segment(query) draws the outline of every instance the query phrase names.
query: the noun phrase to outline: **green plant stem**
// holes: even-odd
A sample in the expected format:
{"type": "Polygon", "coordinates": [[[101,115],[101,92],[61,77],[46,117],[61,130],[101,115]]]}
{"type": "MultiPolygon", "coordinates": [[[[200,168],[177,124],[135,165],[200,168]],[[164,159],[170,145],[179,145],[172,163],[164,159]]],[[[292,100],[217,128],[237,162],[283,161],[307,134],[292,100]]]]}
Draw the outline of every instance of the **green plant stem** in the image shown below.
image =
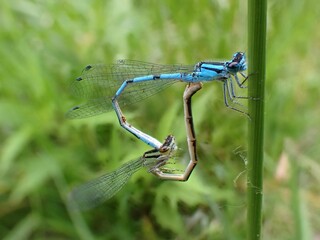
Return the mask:
{"type": "Polygon", "coordinates": [[[248,174],[247,178],[248,188],[248,200],[247,223],[247,239],[261,239],[262,200],[263,194],[263,153],[264,119],[264,90],[266,58],[266,17],[267,7],[266,0],[248,0],[248,53],[249,65],[248,72],[250,76],[248,86],[248,93],[250,98],[249,103],[249,114],[251,118],[249,125],[248,160],[248,174]]]}

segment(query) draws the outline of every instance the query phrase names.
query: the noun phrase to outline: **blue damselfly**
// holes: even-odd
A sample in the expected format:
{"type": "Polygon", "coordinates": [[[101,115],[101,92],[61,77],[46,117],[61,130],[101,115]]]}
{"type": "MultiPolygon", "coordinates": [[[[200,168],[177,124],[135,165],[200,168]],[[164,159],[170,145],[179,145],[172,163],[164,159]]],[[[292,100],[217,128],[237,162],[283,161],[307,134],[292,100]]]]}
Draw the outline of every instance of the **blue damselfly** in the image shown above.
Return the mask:
{"type": "Polygon", "coordinates": [[[219,81],[223,82],[224,101],[226,106],[236,111],[243,112],[234,107],[229,104],[228,99],[232,101],[237,98],[244,98],[236,96],[234,88],[233,81],[235,80],[238,86],[242,88],[247,76],[242,72],[247,69],[245,53],[241,52],[236,52],[230,61],[220,62],[206,61],[200,62],[193,66],[179,65],[164,65],[128,60],[120,60],[117,64],[105,65],[100,64],[94,65],[89,65],[83,70],[82,75],[75,80],[72,84],[72,91],[77,95],[88,99],[88,102],[74,107],[67,112],[67,117],[72,118],[81,118],[88,117],[106,112],[114,109],[116,113],[121,126],[141,140],[154,148],[158,149],[162,146],[161,142],[129,124],[121,110],[120,105],[125,106],[139,101],[155,94],[176,82],[197,83],[202,82],[219,81]],[[245,79],[241,82],[239,78],[239,73],[245,79]]]}

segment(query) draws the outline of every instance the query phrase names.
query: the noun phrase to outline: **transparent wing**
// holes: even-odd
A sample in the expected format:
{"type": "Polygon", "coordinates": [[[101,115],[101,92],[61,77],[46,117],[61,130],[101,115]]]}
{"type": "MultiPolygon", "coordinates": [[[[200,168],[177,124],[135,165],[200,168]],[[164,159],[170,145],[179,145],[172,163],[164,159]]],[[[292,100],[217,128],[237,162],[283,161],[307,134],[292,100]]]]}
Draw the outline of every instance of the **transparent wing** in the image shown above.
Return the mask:
{"type": "MultiPolygon", "coordinates": [[[[106,65],[100,64],[87,66],[83,71],[81,76],[71,83],[71,90],[74,95],[88,99],[88,103],[74,107],[67,113],[67,117],[72,118],[79,118],[88,117],[112,110],[111,99],[124,81],[130,79],[140,76],[155,75],[166,73],[189,73],[193,71],[193,66],[173,65],[162,65],[130,60],[121,60],[116,64],[106,65]]],[[[159,79],[156,80],[141,82],[128,85],[127,87],[121,95],[118,101],[121,106],[123,106],[138,102],[151,96],[161,91],[167,87],[178,81],[179,80],[163,80],[159,79]]]]}
{"type": "Polygon", "coordinates": [[[145,159],[141,157],[137,159],[127,163],[123,165],[118,169],[114,171],[101,176],[98,178],[88,182],[76,188],[71,192],[69,196],[69,200],[74,208],[81,210],[85,210],[93,208],[99,205],[114,196],[128,181],[131,176],[142,167],[145,159]]]}
{"type": "MultiPolygon", "coordinates": [[[[143,156],[122,165],[120,168],[101,176],[82,185],[74,189],[69,195],[69,202],[74,209],[79,210],[85,210],[93,208],[101,204],[115,195],[128,181],[133,174],[143,167],[147,168],[149,172],[153,169],[157,168],[159,164],[164,165],[172,155],[167,153],[168,150],[164,152],[157,150],[152,150],[147,152],[143,156]]],[[[165,142],[168,146],[174,149],[169,149],[170,153],[175,149],[175,143],[172,144],[173,139],[170,138],[170,142],[165,142]]]]}

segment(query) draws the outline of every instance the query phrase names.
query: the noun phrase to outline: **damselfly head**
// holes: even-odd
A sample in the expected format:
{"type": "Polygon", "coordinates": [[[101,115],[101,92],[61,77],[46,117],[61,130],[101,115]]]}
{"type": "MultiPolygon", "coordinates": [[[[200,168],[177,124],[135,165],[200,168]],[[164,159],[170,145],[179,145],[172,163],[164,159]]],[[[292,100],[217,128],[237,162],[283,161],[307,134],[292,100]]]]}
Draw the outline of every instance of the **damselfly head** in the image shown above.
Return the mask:
{"type": "Polygon", "coordinates": [[[227,70],[234,73],[243,71],[247,69],[245,53],[241,52],[237,52],[233,55],[233,59],[230,61],[226,62],[226,66],[227,70]]]}
{"type": "Polygon", "coordinates": [[[163,144],[160,148],[159,151],[164,155],[173,155],[173,154],[177,149],[177,147],[175,141],[175,137],[172,135],[168,135],[163,144]]]}

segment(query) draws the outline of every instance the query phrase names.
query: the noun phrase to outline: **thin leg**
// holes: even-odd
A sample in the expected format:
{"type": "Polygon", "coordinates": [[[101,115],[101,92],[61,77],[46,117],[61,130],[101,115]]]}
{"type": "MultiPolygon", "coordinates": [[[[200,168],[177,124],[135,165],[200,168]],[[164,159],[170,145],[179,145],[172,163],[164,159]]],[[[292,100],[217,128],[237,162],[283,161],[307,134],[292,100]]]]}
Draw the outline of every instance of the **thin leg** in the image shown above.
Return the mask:
{"type": "Polygon", "coordinates": [[[238,86],[241,88],[246,88],[248,87],[244,86],[244,84],[249,77],[249,74],[247,77],[244,73],[240,72],[241,76],[245,79],[240,83],[240,81],[237,74],[233,75],[236,81],[238,86]]]}
{"type": "MultiPolygon", "coordinates": [[[[228,84],[228,80],[226,80],[225,82],[224,80],[223,86],[223,90],[224,102],[227,107],[231,109],[244,114],[248,116],[249,115],[245,112],[234,107],[229,104],[228,99],[228,95],[231,100],[233,100],[235,98],[240,98],[238,97],[232,97],[234,96],[230,95],[230,92],[228,84]]],[[[242,106],[240,103],[234,102],[234,103],[238,104],[242,106]]],[[[231,92],[233,91],[232,89],[231,92]]]]}
{"type": "MultiPolygon", "coordinates": [[[[233,99],[249,99],[249,97],[245,96],[237,96],[235,93],[233,82],[231,78],[230,78],[226,80],[225,83],[227,85],[229,98],[233,101],[235,100],[233,99]]],[[[236,101],[235,103],[237,103],[236,101]]]]}
{"type": "Polygon", "coordinates": [[[172,157],[177,149],[177,147],[175,143],[175,139],[173,135],[168,135],[161,147],[159,149],[155,149],[155,148],[144,153],[143,158],[146,160],[144,165],[149,168],[149,172],[154,173],[154,174],[162,172],[160,168],[165,165],[166,165],[168,160],[172,157]],[[149,158],[150,159],[152,160],[150,162],[149,158]]]}
{"type": "Polygon", "coordinates": [[[155,166],[154,168],[150,168],[150,172],[151,172],[157,176],[162,179],[170,180],[183,181],[187,181],[196,165],[198,161],[196,151],[196,139],[193,122],[191,103],[191,99],[194,94],[202,88],[202,83],[190,83],[186,88],[183,96],[184,102],[184,115],[187,138],[188,149],[189,149],[190,160],[186,168],[182,174],[163,173],[159,167],[164,166],[169,158],[163,158],[166,160],[159,163],[161,164],[155,166]]]}

